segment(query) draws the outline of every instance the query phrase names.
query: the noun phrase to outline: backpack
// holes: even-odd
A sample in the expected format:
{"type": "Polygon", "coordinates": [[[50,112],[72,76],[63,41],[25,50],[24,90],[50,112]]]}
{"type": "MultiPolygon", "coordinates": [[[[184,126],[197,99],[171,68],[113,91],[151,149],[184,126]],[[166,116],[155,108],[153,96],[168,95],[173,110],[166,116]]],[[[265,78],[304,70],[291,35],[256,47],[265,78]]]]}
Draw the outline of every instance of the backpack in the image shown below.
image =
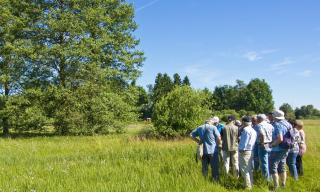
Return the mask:
{"type": "Polygon", "coordinates": [[[279,144],[280,147],[284,149],[292,149],[294,146],[296,142],[292,132],[292,128],[288,126],[283,123],[281,124],[283,125],[287,128],[287,132],[286,133],[283,137],[283,141],[279,144]]]}

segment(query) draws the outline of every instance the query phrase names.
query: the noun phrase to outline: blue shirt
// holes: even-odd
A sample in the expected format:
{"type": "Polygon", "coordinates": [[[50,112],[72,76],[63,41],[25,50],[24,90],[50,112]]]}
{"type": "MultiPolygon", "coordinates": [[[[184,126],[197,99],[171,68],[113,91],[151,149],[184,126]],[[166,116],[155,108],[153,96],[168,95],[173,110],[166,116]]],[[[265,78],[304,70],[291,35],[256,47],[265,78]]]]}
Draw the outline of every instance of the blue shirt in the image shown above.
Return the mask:
{"type": "Polygon", "coordinates": [[[253,126],[248,126],[242,129],[244,130],[241,133],[239,145],[239,150],[252,151],[255,144],[257,138],[257,134],[255,130],[251,127],[253,126]]]}
{"type": "Polygon", "coordinates": [[[212,154],[215,152],[217,144],[216,143],[218,137],[220,137],[220,134],[215,126],[207,124],[205,124],[201,126],[192,131],[191,136],[194,138],[199,137],[201,141],[203,144],[203,153],[206,154],[212,154]]]}
{"type": "MultiPolygon", "coordinates": [[[[287,132],[289,128],[290,130],[292,127],[292,125],[288,122],[285,120],[280,120],[282,121],[277,121],[273,122],[273,126],[274,128],[272,134],[272,141],[273,143],[276,139],[277,141],[278,136],[282,135],[281,136],[283,137],[287,132]]],[[[279,151],[288,150],[280,147],[280,146],[276,146],[272,148],[272,151],[279,151]]]]}
{"type": "MultiPolygon", "coordinates": [[[[254,126],[253,124],[253,128],[258,136],[259,133],[261,128],[261,126],[259,124],[255,124],[254,126]]],[[[257,145],[259,143],[259,139],[257,138],[255,142],[257,145]]]]}
{"type": "Polygon", "coordinates": [[[219,123],[216,127],[220,134],[221,135],[223,128],[224,130],[224,125],[219,123]]]}

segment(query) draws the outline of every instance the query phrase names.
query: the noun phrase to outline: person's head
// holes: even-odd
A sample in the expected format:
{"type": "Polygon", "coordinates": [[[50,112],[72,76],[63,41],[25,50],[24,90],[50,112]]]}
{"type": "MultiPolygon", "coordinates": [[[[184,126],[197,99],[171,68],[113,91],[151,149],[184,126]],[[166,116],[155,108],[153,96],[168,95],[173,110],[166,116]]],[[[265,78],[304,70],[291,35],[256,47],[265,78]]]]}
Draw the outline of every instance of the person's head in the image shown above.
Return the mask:
{"type": "Polygon", "coordinates": [[[227,120],[230,124],[230,122],[234,122],[236,119],[234,115],[229,115],[227,118],[227,120]]]}
{"type": "Polygon", "coordinates": [[[299,130],[303,129],[304,125],[303,121],[299,120],[296,120],[295,123],[295,128],[297,128],[299,130]]]}
{"type": "Polygon", "coordinates": [[[264,114],[258,114],[257,117],[257,122],[260,123],[267,120],[267,116],[264,114]]]}
{"type": "Polygon", "coordinates": [[[205,122],[205,124],[213,125],[213,122],[211,118],[209,120],[208,118],[205,122]]]}
{"type": "Polygon", "coordinates": [[[215,117],[211,118],[211,122],[212,121],[214,125],[218,125],[219,123],[219,118],[217,116],[213,116],[215,117]]]}
{"type": "Polygon", "coordinates": [[[249,116],[246,116],[242,117],[242,123],[244,127],[246,127],[252,125],[252,118],[249,116]]]}
{"type": "Polygon", "coordinates": [[[285,119],[285,115],[283,111],[279,110],[275,110],[272,114],[274,115],[272,115],[274,120],[276,121],[280,121],[285,119]]]}
{"type": "Polygon", "coordinates": [[[257,124],[257,115],[252,115],[251,120],[253,125],[254,123],[254,125],[257,124]]]}
{"type": "Polygon", "coordinates": [[[273,117],[273,113],[271,112],[270,111],[267,115],[267,117],[269,121],[269,122],[273,122],[274,121],[273,117]]]}
{"type": "Polygon", "coordinates": [[[241,127],[242,124],[241,121],[237,120],[236,119],[235,124],[237,127],[241,127]]]}

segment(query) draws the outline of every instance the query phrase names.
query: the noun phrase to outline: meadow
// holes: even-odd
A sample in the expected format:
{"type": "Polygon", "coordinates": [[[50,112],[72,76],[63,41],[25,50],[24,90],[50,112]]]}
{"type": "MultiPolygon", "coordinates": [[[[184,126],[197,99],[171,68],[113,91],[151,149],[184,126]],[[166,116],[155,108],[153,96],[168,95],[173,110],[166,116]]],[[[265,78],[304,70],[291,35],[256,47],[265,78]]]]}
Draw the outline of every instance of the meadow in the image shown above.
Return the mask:
{"type": "MultiPolygon", "coordinates": [[[[149,125],[142,123],[128,126],[127,133],[119,135],[96,136],[40,137],[33,137],[9,139],[0,139],[0,191],[6,191],[10,192],[17,191],[66,191],[70,192],[89,191],[212,191],[236,191],[241,190],[240,183],[231,178],[223,178],[222,183],[214,183],[201,177],[200,162],[196,163],[194,156],[196,144],[187,138],[182,140],[172,141],[138,139],[137,135],[149,125]]],[[[282,191],[320,191],[320,120],[307,120],[305,129],[307,137],[308,150],[304,158],[305,176],[295,183],[290,177],[286,188],[282,191]]],[[[254,191],[268,191],[268,187],[262,184],[254,186],[254,191]]]]}

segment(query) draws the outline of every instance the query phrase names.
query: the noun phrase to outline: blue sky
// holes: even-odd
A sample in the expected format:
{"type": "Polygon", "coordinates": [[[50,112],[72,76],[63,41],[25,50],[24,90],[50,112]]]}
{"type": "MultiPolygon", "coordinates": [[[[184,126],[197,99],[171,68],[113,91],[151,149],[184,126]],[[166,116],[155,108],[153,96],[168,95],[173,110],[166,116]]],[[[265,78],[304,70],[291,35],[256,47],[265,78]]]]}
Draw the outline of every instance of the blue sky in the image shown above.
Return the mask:
{"type": "Polygon", "coordinates": [[[194,88],[200,88],[208,87],[212,91],[216,85],[235,84],[236,79],[244,80],[247,84],[252,78],[264,78],[272,88],[276,107],[287,101],[294,107],[308,104],[312,104],[320,109],[320,59],[320,0],[239,0],[235,1],[227,0],[128,0],[136,9],[136,21],[139,27],[135,34],[141,41],[139,48],[145,52],[146,60],[142,69],[143,73],[137,83],[141,85],[153,84],[157,73],[167,73],[171,75],[177,72],[182,76],[188,75],[194,88]]]}

